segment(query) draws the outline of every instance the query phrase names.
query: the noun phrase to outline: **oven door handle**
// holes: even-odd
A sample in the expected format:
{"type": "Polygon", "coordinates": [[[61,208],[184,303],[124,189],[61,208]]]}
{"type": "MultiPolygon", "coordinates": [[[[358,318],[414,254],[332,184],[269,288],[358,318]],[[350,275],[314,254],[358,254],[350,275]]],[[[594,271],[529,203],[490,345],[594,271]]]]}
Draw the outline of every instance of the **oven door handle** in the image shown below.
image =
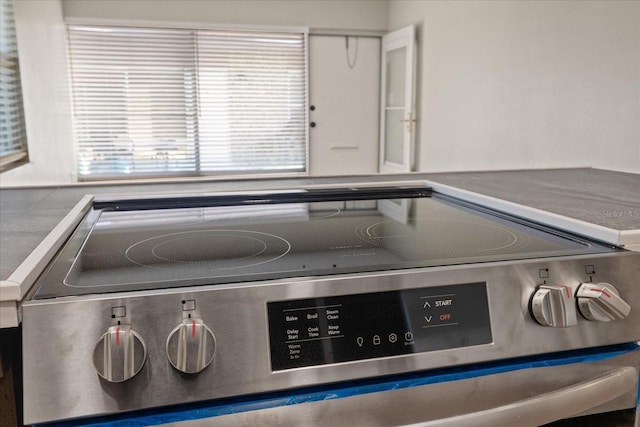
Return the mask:
{"type": "Polygon", "coordinates": [[[635,389],[638,384],[638,374],[635,368],[629,367],[623,367],[608,371],[592,379],[533,397],[493,408],[446,418],[406,425],[406,427],[450,427],[459,426],[472,427],[506,425],[535,426],[575,416],[583,412],[607,403],[635,389]]]}

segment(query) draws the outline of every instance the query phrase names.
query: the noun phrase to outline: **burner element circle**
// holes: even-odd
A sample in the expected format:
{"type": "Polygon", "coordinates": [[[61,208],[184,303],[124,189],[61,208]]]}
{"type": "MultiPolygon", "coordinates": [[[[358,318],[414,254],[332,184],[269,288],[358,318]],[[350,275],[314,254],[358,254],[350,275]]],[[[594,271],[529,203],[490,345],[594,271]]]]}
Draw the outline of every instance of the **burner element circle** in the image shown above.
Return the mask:
{"type": "Polygon", "coordinates": [[[215,229],[178,232],[156,236],[140,241],[132,245],[125,251],[125,255],[128,260],[139,265],[154,268],[174,268],[178,266],[193,268],[213,270],[221,270],[245,268],[270,262],[280,258],[290,252],[291,246],[287,240],[272,234],[254,231],[229,229],[215,229]]]}
{"type": "Polygon", "coordinates": [[[393,221],[385,221],[369,224],[363,224],[355,230],[356,236],[362,240],[379,247],[401,254],[406,258],[413,259],[450,258],[493,256],[503,254],[516,253],[525,249],[530,243],[530,239],[524,234],[514,232],[498,224],[477,223],[466,221],[431,219],[423,218],[416,221],[412,227],[412,231],[408,233],[406,228],[393,221]]]}

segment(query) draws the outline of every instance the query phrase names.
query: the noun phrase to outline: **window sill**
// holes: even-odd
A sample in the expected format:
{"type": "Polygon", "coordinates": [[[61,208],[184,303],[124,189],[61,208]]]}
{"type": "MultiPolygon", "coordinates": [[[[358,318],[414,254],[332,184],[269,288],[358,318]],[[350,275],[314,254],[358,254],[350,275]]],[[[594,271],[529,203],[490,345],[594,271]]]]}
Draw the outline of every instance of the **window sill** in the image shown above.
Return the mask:
{"type": "Polygon", "coordinates": [[[19,153],[14,153],[6,155],[0,157],[0,173],[2,173],[28,163],[29,161],[28,156],[26,152],[17,152],[19,153]]]}

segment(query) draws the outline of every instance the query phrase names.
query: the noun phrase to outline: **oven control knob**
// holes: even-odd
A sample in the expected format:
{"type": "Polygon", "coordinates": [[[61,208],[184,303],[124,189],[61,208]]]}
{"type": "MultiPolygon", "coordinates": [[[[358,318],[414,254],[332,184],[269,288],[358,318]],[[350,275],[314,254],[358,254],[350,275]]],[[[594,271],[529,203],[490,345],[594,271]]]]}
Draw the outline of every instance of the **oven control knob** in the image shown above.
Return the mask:
{"type": "Polygon", "coordinates": [[[146,346],[141,336],[132,329],[130,325],[116,325],[109,328],[106,333],[102,335],[94,350],[93,357],[93,362],[99,376],[108,381],[116,383],[123,382],[135,376],[142,368],[146,360],[146,346]]]}
{"type": "Polygon", "coordinates": [[[579,310],[583,316],[589,320],[603,322],[626,318],[630,314],[631,308],[620,296],[616,288],[611,284],[602,282],[597,284],[589,283],[583,283],[579,288],[577,294],[579,310]]]}
{"type": "Polygon", "coordinates": [[[532,298],[531,306],[533,315],[536,321],[543,326],[558,327],[567,327],[577,325],[577,317],[574,299],[570,288],[566,286],[546,285],[541,285],[535,293],[532,298]]]}
{"type": "Polygon", "coordinates": [[[216,348],[216,342],[215,337],[210,329],[205,325],[201,319],[189,317],[183,320],[183,322],[174,328],[167,339],[166,350],[168,358],[172,366],[179,371],[189,374],[195,374],[200,372],[206,368],[213,360],[216,348]]]}

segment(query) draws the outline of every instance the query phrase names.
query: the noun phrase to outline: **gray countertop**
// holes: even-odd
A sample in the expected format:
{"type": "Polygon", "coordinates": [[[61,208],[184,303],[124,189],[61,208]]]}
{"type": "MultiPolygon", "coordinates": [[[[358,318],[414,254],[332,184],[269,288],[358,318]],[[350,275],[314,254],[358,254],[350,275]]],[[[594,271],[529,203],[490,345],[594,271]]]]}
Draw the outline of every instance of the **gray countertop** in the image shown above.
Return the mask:
{"type": "Polygon", "coordinates": [[[616,230],[625,231],[640,230],[640,175],[592,169],[566,169],[561,170],[487,172],[440,174],[431,178],[436,182],[523,205],[616,230]]]}
{"type": "Polygon", "coordinates": [[[67,213],[86,195],[141,194],[196,192],[239,191],[273,188],[293,188],[305,185],[319,185],[346,182],[365,182],[400,180],[426,180],[435,184],[441,184],[544,211],[582,222],[621,231],[640,232],[640,175],[592,169],[557,169],[551,170],[395,175],[389,176],[310,178],[267,180],[217,181],[151,184],[93,185],[69,187],[0,189],[0,280],[6,280],[67,213]]]}

